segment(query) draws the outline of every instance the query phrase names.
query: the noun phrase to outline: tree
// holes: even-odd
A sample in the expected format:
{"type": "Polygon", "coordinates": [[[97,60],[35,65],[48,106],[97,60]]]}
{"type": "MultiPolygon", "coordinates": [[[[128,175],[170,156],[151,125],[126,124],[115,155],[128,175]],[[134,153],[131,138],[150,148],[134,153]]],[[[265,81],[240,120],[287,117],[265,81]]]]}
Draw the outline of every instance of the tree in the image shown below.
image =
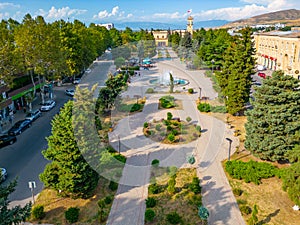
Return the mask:
{"type": "Polygon", "coordinates": [[[225,102],[227,110],[230,114],[234,115],[244,111],[245,104],[249,101],[250,92],[252,81],[251,75],[255,72],[253,71],[255,63],[253,43],[251,37],[251,28],[247,28],[241,31],[242,37],[237,37],[234,42],[232,42],[230,47],[228,47],[225,53],[224,60],[222,64],[222,70],[216,73],[217,78],[219,86],[221,87],[223,96],[226,96],[225,102]]]}
{"type": "Polygon", "coordinates": [[[300,116],[299,108],[300,100],[300,96],[299,81],[291,76],[284,76],[283,72],[277,71],[273,73],[271,78],[265,79],[261,87],[258,87],[253,95],[254,99],[251,103],[253,105],[253,109],[247,112],[247,122],[245,126],[246,130],[246,136],[245,147],[260,158],[265,160],[278,161],[287,159],[286,153],[293,149],[296,144],[299,144],[300,116]]]}
{"type": "Polygon", "coordinates": [[[170,93],[173,93],[174,91],[174,79],[172,74],[170,73],[169,72],[170,78],[170,93]]]}
{"type": "Polygon", "coordinates": [[[298,162],[293,164],[288,168],[286,168],[284,172],[282,177],[283,183],[283,190],[287,191],[288,194],[290,198],[296,205],[300,205],[300,162],[298,162]]]}
{"type": "Polygon", "coordinates": [[[9,203],[8,198],[9,195],[14,191],[17,184],[16,180],[6,185],[8,186],[4,186],[0,185],[0,224],[3,225],[7,225],[20,224],[21,222],[25,222],[25,221],[30,215],[31,207],[31,203],[27,203],[23,208],[19,206],[12,207],[8,207],[9,203]]]}
{"type": "MultiPolygon", "coordinates": [[[[90,196],[90,195],[97,185],[99,176],[90,166],[83,157],[77,145],[75,138],[74,129],[72,125],[72,114],[73,102],[69,101],[64,106],[59,114],[55,116],[52,122],[52,134],[47,138],[48,144],[48,149],[42,152],[45,158],[52,161],[52,162],[47,165],[44,171],[39,177],[46,187],[49,187],[61,192],[61,194],[75,198],[85,198],[90,196]]],[[[80,132],[77,129],[76,132],[80,132]]]]}

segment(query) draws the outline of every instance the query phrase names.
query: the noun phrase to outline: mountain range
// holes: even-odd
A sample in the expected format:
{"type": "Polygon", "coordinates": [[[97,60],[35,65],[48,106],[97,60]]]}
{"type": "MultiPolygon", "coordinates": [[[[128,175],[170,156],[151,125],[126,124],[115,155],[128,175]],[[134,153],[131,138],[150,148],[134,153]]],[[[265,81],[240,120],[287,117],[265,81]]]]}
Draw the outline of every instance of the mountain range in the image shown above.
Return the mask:
{"type": "Polygon", "coordinates": [[[288,10],[284,10],[268,13],[255,16],[250,18],[244,19],[239,20],[228,23],[220,27],[224,28],[233,27],[244,26],[248,26],[260,24],[271,24],[282,23],[287,25],[285,26],[299,26],[300,24],[300,10],[294,9],[290,9],[288,10]]]}
{"type": "MultiPolygon", "coordinates": [[[[243,19],[235,21],[219,20],[197,21],[194,20],[194,29],[207,28],[226,28],[242,26],[248,26],[260,24],[270,24],[283,23],[287,26],[300,26],[300,10],[294,9],[290,9],[288,10],[284,10],[273,12],[263,14],[251,17],[252,18],[243,19]]],[[[115,28],[119,30],[124,30],[127,26],[133,30],[137,31],[142,29],[147,30],[156,29],[165,30],[169,30],[167,29],[174,30],[186,30],[186,21],[182,21],[175,24],[175,23],[147,22],[130,22],[116,23],[114,24],[115,28]]]]}
{"type": "MultiPolygon", "coordinates": [[[[127,27],[131,28],[133,30],[139,30],[141,29],[146,30],[157,29],[166,30],[170,29],[171,30],[175,30],[179,29],[184,30],[186,29],[186,22],[181,22],[174,24],[169,23],[153,22],[125,22],[121,23],[114,23],[115,28],[119,30],[123,30],[127,27]]],[[[210,28],[219,27],[228,23],[230,21],[222,20],[210,20],[208,21],[194,21],[194,26],[193,24],[194,29],[206,28],[210,28]]]]}

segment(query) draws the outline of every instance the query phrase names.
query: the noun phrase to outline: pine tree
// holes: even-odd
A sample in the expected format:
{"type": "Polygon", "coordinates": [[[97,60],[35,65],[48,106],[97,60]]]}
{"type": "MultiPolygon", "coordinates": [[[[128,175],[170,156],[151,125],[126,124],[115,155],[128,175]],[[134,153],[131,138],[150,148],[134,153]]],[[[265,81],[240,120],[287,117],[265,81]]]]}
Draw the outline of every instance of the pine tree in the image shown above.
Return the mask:
{"type": "MultiPolygon", "coordinates": [[[[82,197],[84,198],[89,197],[92,192],[95,188],[98,182],[99,176],[86,161],[82,154],[81,150],[76,143],[82,141],[77,138],[75,139],[74,131],[76,127],[72,123],[73,115],[73,102],[69,101],[64,106],[59,114],[55,116],[52,122],[52,135],[47,138],[48,142],[48,149],[43,151],[44,158],[53,161],[47,165],[44,171],[40,176],[41,181],[47,186],[61,192],[61,194],[75,198],[82,197]]],[[[76,133],[81,132],[76,129],[76,133]]],[[[90,138],[92,143],[94,141],[90,138]]],[[[95,122],[93,119],[91,122],[95,122]]],[[[94,118],[95,116],[89,118],[94,118]]]]}
{"type": "Polygon", "coordinates": [[[291,76],[284,76],[282,72],[274,72],[271,78],[265,79],[262,86],[257,88],[255,93],[253,95],[255,100],[252,101],[253,109],[247,112],[247,122],[245,126],[246,130],[246,138],[245,147],[253,153],[262,159],[274,161],[285,160],[287,159],[286,153],[294,148],[295,144],[299,144],[299,137],[296,132],[300,130],[300,113],[299,109],[300,101],[300,96],[299,81],[291,76]]]}
{"type": "Polygon", "coordinates": [[[0,185],[0,224],[3,225],[9,225],[18,224],[25,221],[30,215],[31,207],[31,203],[26,204],[23,208],[19,206],[12,207],[8,207],[9,203],[8,198],[9,195],[14,191],[17,184],[16,180],[12,182],[7,186],[4,186],[0,185]]]}
{"type": "Polygon", "coordinates": [[[222,94],[226,97],[225,101],[227,110],[230,114],[237,114],[243,111],[245,104],[249,101],[250,91],[251,86],[252,82],[251,74],[253,74],[254,64],[255,64],[253,44],[251,38],[251,28],[246,28],[241,31],[242,37],[237,37],[230,47],[226,50],[222,67],[222,71],[217,73],[218,83],[222,90],[222,94]]]}

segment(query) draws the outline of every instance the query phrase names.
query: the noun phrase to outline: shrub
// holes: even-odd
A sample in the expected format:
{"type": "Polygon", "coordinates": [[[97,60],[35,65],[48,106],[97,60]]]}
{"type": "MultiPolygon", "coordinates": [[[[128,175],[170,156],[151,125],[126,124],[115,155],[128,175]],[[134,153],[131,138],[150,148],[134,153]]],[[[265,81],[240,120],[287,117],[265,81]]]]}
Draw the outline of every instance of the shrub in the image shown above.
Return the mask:
{"type": "Polygon", "coordinates": [[[170,133],[167,138],[170,142],[174,142],[175,141],[175,137],[174,134],[170,133]]]}
{"type": "Polygon", "coordinates": [[[179,131],[175,129],[174,129],[170,132],[175,136],[179,134],[179,131]]]}
{"type": "Polygon", "coordinates": [[[145,214],[145,221],[148,222],[152,222],[153,221],[155,216],[155,212],[151,209],[146,209],[145,214]]]}
{"type": "Polygon", "coordinates": [[[147,122],[145,122],[143,126],[145,127],[143,128],[148,128],[149,127],[149,123],[147,122]]]}
{"type": "Polygon", "coordinates": [[[104,199],[105,204],[107,204],[107,205],[111,203],[112,201],[112,197],[110,196],[106,196],[104,199]]]}
{"type": "Polygon", "coordinates": [[[171,177],[168,182],[168,186],[167,189],[170,194],[174,194],[175,192],[176,179],[176,175],[175,175],[171,177]]]}
{"type": "Polygon", "coordinates": [[[152,164],[151,162],[152,166],[157,167],[159,166],[159,160],[157,159],[152,160],[152,164]]]}
{"type": "Polygon", "coordinates": [[[188,91],[189,94],[193,94],[194,93],[194,89],[193,88],[189,88],[188,91]]]}
{"type": "Polygon", "coordinates": [[[40,205],[35,206],[32,210],[32,214],[33,218],[39,220],[44,218],[45,217],[44,206],[40,205]]]}
{"type": "Polygon", "coordinates": [[[159,100],[161,107],[166,108],[170,108],[175,107],[175,101],[174,97],[170,96],[164,96],[159,99],[159,100]]]}
{"type": "Polygon", "coordinates": [[[154,184],[150,184],[148,188],[148,190],[150,194],[156,194],[160,193],[160,187],[156,184],[158,183],[152,183],[154,184]]]}
{"type": "Polygon", "coordinates": [[[267,178],[274,177],[277,173],[278,169],[274,166],[268,163],[262,162],[256,162],[252,160],[248,162],[244,162],[236,160],[231,160],[233,161],[227,161],[225,165],[225,169],[228,174],[232,177],[236,179],[242,179],[247,183],[252,182],[258,185],[259,184],[261,183],[261,179],[265,179],[267,178]]]}
{"type": "Polygon", "coordinates": [[[156,203],[156,199],[152,197],[150,197],[146,199],[146,206],[147,208],[151,208],[155,207],[156,203]]]}
{"type": "Polygon", "coordinates": [[[189,186],[189,189],[196,194],[202,193],[201,192],[201,188],[199,182],[200,184],[200,181],[198,177],[193,177],[192,182],[189,186]]]}
{"type": "Polygon", "coordinates": [[[250,207],[246,205],[241,205],[240,208],[241,213],[245,215],[249,215],[252,211],[250,207]]]}
{"type": "Polygon", "coordinates": [[[153,88],[148,88],[146,91],[146,93],[152,94],[150,93],[155,93],[155,92],[153,88]]]}
{"type": "Polygon", "coordinates": [[[141,105],[136,103],[132,105],[131,104],[130,112],[135,112],[140,110],[141,109],[141,105]]]}
{"type": "Polygon", "coordinates": [[[126,162],[126,157],[120,154],[114,154],[113,157],[119,161],[125,164],[126,162]]]}
{"type": "Polygon", "coordinates": [[[189,115],[186,119],[187,122],[191,122],[192,120],[192,119],[189,115]]]}
{"type": "Polygon", "coordinates": [[[172,113],[171,112],[167,112],[167,120],[171,120],[173,117],[172,113]]]}
{"type": "Polygon", "coordinates": [[[168,175],[171,176],[171,177],[176,175],[177,171],[178,170],[176,166],[170,166],[172,167],[168,167],[168,175]]]}
{"type": "Polygon", "coordinates": [[[162,136],[162,137],[166,136],[166,133],[164,132],[160,132],[160,136],[162,136]]]}
{"type": "Polygon", "coordinates": [[[65,218],[69,223],[73,223],[77,222],[79,217],[79,213],[80,209],[76,207],[71,207],[66,211],[65,212],[65,218]]]}
{"type": "Polygon", "coordinates": [[[172,126],[168,125],[167,126],[167,130],[170,131],[173,129],[172,126]]]}
{"type": "Polygon", "coordinates": [[[234,188],[233,190],[233,194],[237,196],[241,196],[243,192],[242,189],[238,188],[234,188]]]}
{"type": "Polygon", "coordinates": [[[167,214],[167,221],[171,224],[177,224],[182,222],[182,219],[180,215],[176,212],[172,212],[172,213],[167,214]]]}
{"type": "Polygon", "coordinates": [[[117,190],[118,188],[118,183],[114,182],[115,181],[110,181],[109,185],[109,189],[113,191],[117,190]]]}
{"type": "Polygon", "coordinates": [[[210,112],[211,111],[211,107],[210,104],[206,103],[200,103],[197,107],[200,112],[210,112]]]}
{"type": "Polygon", "coordinates": [[[161,130],[162,125],[161,124],[157,124],[155,127],[156,130],[159,131],[161,130]]]}
{"type": "Polygon", "coordinates": [[[197,124],[196,129],[198,132],[201,132],[201,127],[202,126],[198,125],[197,124]]]}
{"type": "Polygon", "coordinates": [[[196,195],[192,193],[190,193],[188,197],[188,203],[195,206],[201,206],[202,204],[202,196],[200,195],[196,195]]]}

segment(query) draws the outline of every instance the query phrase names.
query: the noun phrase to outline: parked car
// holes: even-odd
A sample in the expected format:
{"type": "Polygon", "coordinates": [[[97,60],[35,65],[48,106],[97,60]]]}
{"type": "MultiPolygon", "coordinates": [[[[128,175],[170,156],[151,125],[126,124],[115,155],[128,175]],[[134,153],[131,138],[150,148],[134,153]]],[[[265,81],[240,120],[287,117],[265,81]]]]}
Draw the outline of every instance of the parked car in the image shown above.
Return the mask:
{"type": "Polygon", "coordinates": [[[29,120],[33,121],[42,116],[42,114],[40,110],[38,109],[36,110],[35,110],[31,112],[30,112],[26,115],[25,119],[29,119],[29,120]]]}
{"type": "Polygon", "coordinates": [[[75,78],[73,82],[73,84],[79,84],[80,82],[80,78],[75,78]]]}
{"type": "Polygon", "coordinates": [[[258,76],[264,78],[265,79],[267,77],[265,73],[261,72],[258,72],[258,76]]]}
{"type": "Polygon", "coordinates": [[[257,65],[257,70],[260,71],[268,69],[264,66],[262,65],[261,65],[257,65]]]}
{"type": "Polygon", "coordinates": [[[27,119],[23,119],[25,120],[21,120],[15,123],[11,129],[9,129],[8,134],[14,136],[20,134],[25,130],[31,126],[32,125],[32,121],[27,119]]]}
{"type": "Polygon", "coordinates": [[[0,183],[6,180],[7,176],[7,172],[5,168],[0,168],[0,172],[1,174],[0,179],[0,183]]]}
{"type": "Polygon", "coordinates": [[[66,91],[65,89],[65,94],[69,96],[73,97],[75,93],[74,89],[67,89],[66,91]]]}
{"type": "Polygon", "coordinates": [[[88,69],[87,68],[85,72],[87,73],[90,73],[91,71],[91,69],[89,68],[88,69]]]}
{"type": "Polygon", "coordinates": [[[54,100],[49,100],[45,102],[44,102],[41,107],[40,110],[43,111],[49,111],[53,108],[55,107],[56,103],[54,100]]]}
{"type": "Polygon", "coordinates": [[[0,136],[0,147],[3,147],[7,145],[11,145],[17,141],[17,138],[15,136],[7,135],[4,135],[0,136]]]}

